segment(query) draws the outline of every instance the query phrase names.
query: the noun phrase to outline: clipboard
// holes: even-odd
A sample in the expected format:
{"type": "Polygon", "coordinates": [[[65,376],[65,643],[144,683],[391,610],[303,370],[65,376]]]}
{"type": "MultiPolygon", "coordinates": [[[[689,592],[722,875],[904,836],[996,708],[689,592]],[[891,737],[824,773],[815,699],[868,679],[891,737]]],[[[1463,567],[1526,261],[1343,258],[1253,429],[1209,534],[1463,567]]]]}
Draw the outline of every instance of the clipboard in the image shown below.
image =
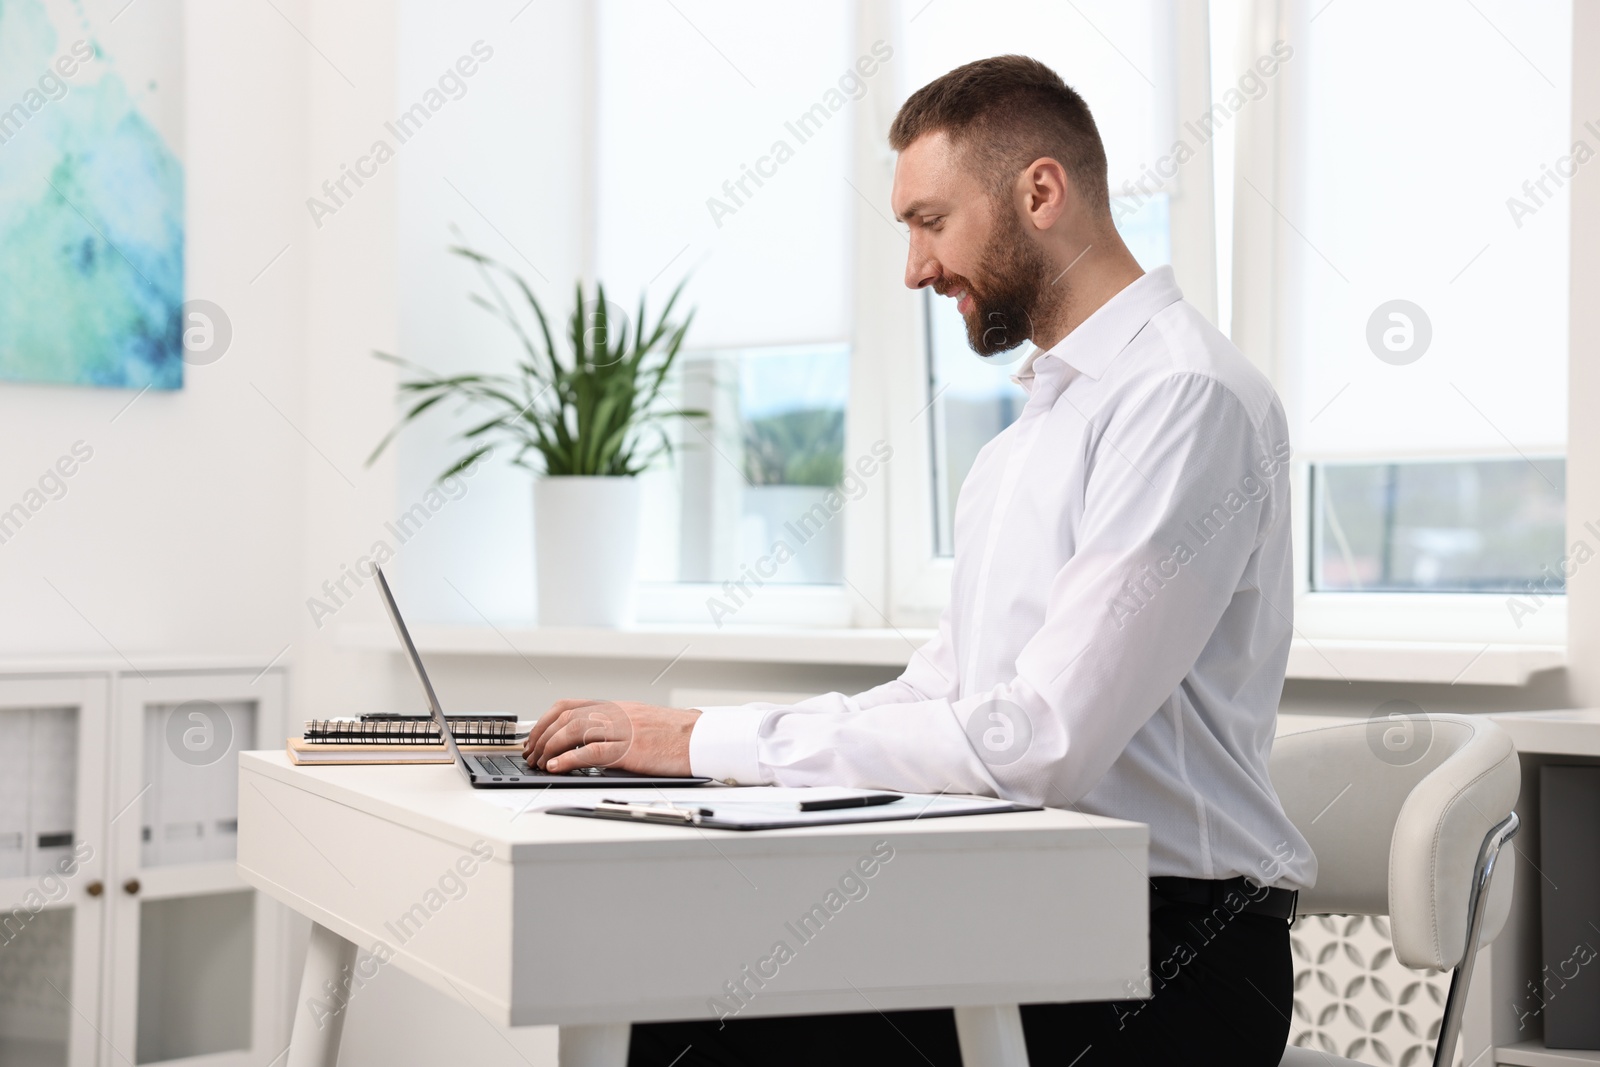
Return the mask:
{"type": "Polygon", "coordinates": [[[885,821],[913,821],[919,819],[1044,810],[1040,806],[1019,804],[989,797],[904,794],[894,803],[800,811],[795,803],[709,798],[705,803],[662,801],[603,801],[591,806],[571,806],[546,809],[547,814],[736,831],[749,831],[885,821]]]}

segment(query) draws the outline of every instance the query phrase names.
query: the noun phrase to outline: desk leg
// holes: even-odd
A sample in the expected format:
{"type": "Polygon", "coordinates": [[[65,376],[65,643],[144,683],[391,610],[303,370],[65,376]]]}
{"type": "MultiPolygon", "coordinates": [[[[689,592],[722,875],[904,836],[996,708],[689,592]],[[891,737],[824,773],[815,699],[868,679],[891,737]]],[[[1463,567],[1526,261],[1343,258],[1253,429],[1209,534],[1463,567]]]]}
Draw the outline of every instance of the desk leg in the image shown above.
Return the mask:
{"type": "Polygon", "coordinates": [[[559,1067],[625,1067],[628,1056],[631,1027],[629,1023],[579,1026],[560,1026],[559,1031],[559,1067]]]}
{"type": "Polygon", "coordinates": [[[329,1001],[323,984],[330,979],[337,988],[347,970],[353,970],[356,959],[356,945],[318,924],[313,923],[299,994],[295,1008],[290,1045],[285,1067],[337,1067],[337,1063],[346,1011],[328,1012],[312,1009],[310,1005],[329,1001]]]}
{"type": "Polygon", "coordinates": [[[1019,1008],[1015,1005],[998,1006],[958,1007],[954,1010],[962,1061],[965,1067],[1028,1067],[1029,1062],[1019,1008]]]}

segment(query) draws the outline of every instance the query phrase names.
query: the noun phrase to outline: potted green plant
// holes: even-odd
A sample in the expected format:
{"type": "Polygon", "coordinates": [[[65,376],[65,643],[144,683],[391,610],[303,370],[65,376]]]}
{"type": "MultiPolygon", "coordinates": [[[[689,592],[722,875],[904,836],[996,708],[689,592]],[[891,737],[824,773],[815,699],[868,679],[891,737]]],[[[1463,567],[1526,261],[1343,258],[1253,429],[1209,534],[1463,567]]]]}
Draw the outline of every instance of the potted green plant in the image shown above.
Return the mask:
{"type": "Polygon", "coordinates": [[[665,427],[668,419],[703,417],[706,413],[675,408],[664,391],[694,314],[691,310],[679,324],[669,320],[685,282],[678,283],[651,327],[642,293],[634,322],[608,302],[599,284],[591,301],[580,280],[567,325],[565,350],[555,342],[546,313],[527,282],[511,268],[463,245],[449,249],[474,263],[490,295],[472,294],[472,301],[505,322],[523,350],[514,372],[441,375],[389,353],[373,353],[407,372],[397,388],[409,405],[369,459],[373,463],[402,428],[451,397],[489,416],[456,435],[465,453],[438,476],[441,480],[507,445],[511,463],[534,472],[535,549],[540,623],[547,625],[618,625],[631,620],[639,523],[639,473],[673,448],[665,427]],[[527,307],[520,314],[506,291],[508,285],[527,307]]]}

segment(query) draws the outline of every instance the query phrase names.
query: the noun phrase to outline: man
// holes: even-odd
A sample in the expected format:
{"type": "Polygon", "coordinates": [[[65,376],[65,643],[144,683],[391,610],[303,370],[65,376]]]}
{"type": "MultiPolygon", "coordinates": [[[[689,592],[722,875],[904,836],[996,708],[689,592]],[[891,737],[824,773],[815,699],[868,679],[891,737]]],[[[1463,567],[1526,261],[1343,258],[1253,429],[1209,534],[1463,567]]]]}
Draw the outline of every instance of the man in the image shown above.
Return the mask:
{"type": "MultiPolygon", "coordinates": [[[[1169,267],[1144,274],[1112,226],[1104,149],[1086,103],[1040,62],[1007,55],[956,68],[910,96],[892,125],[894,214],[910,228],[906,284],[956,298],[973,348],[984,356],[1034,342],[1014,380],[1029,394],[1019,418],[981,451],[958,499],[951,598],[937,632],[898,679],[853,697],[832,693],[792,706],[685,709],[560,701],[529,735],[528,758],[555,771],[596,762],[642,771],[700,774],[745,784],[846,785],[910,791],[983,793],[1150,824],[1151,927],[1150,1001],[1022,1007],[1028,1049],[1034,1065],[1279,1063],[1293,999],[1288,929],[1294,890],[1312,885],[1316,861],[1282,810],[1266,770],[1291,636],[1291,566],[1286,419],[1271,386],[1179,293],[1169,267]]],[[[863,1013],[855,1016],[637,1025],[630,1063],[712,1064],[844,1061],[879,1064],[959,1063],[950,1012],[863,1013]]]]}

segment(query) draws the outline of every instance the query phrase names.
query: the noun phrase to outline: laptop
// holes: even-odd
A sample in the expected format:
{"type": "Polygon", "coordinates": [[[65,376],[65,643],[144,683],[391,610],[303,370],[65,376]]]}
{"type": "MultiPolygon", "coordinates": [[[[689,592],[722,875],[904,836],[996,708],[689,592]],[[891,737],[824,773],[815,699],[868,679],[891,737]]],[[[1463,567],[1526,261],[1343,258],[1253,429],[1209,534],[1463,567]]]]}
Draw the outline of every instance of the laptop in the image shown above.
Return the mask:
{"type": "Polygon", "coordinates": [[[404,623],[383,572],[375,567],[377,583],[382,601],[421,688],[431,716],[438,725],[449,755],[473,788],[582,787],[608,787],[689,786],[706,784],[711,780],[704,777],[678,777],[641,774],[616,768],[591,767],[558,773],[545,772],[530,766],[520,754],[463,753],[457,744],[418,652],[404,623]]]}

